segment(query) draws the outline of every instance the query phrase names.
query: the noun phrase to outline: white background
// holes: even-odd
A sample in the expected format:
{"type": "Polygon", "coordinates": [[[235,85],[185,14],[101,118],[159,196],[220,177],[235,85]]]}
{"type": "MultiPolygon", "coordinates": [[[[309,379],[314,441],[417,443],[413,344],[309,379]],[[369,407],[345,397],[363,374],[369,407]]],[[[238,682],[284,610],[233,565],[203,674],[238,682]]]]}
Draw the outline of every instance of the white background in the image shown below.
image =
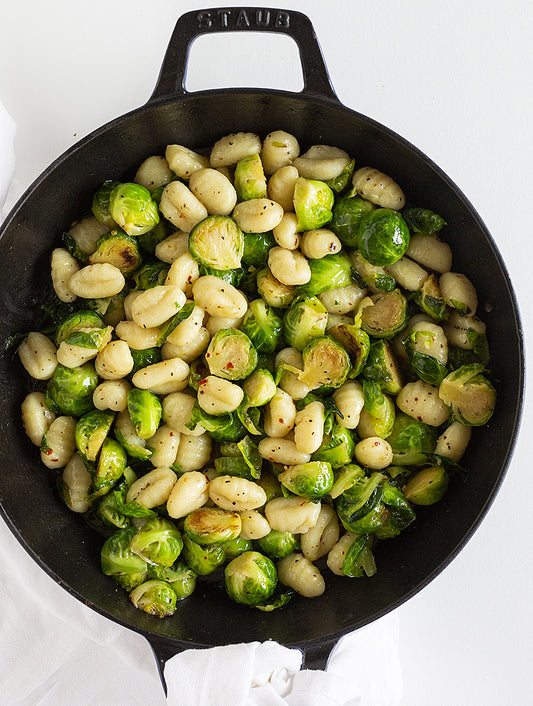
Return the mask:
{"type": "MultiPolygon", "coordinates": [[[[533,14],[528,0],[507,0],[506,4],[477,1],[383,0],[364,4],[347,0],[294,0],[281,6],[306,12],[314,24],[337,95],[344,104],[383,123],[408,139],[434,160],[469,197],[493,235],[510,272],[520,304],[527,337],[532,316],[531,265],[533,258],[531,213],[533,14]]],[[[461,554],[426,588],[398,610],[405,706],[496,705],[533,703],[531,657],[533,653],[531,455],[527,437],[533,416],[526,400],[521,436],[504,483],[486,519],[461,554]]],[[[3,4],[0,22],[0,98],[17,124],[17,168],[11,203],[51,161],[79,139],[107,121],[143,104],[151,94],[174,22],[181,13],[202,6],[195,2],[93,0],[89,3],[49,0],[3,4]]],[[[188,89],[245,85],[300,90],[301,77],[295,45],[271,35],[237,35],[201,39],[191,53],[188,89]]],[[[134,677],[124,661],[108,670],[118,684],[101,703],[132,704],[162,702],[150,651],[142,638],[120,629],[116,638],[138,655],[146,653],[146,670],[134,677]]],[[[106,654],[89,655],[91,642],[82,643],[77,672],[69,676],[73,684],[91,678],[84,670],[106,654]]],[[[32,674],[31,658],[48,647],[39,643],[40,633],[36,627],[29,651],[16,658],[32,674]]],[[[24,683],[0,686],[0,703],[13,703],[26,692],[24,683]],[[11,699],[1,702],[6,687],[11,699]]],[[[13,561],[24,563],[23,550],[8,541],[5,547],[13,561]]],[[[56,704],[84,705],[83,690],[56,704]]],[[[56,585],[44,580],[51,601],[58,600],[56,585]]],[[[0,567],[7,581],[9,566],[0,567]]],[[[23,703],[41,703],[37,696],[23,703]]]]}

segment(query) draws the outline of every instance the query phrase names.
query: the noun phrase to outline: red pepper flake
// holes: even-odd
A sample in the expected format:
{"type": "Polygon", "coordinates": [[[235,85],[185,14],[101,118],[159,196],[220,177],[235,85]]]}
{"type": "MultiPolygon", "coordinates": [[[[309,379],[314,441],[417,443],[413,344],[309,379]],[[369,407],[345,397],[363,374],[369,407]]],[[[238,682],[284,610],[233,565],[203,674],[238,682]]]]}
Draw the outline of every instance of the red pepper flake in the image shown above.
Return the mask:
{"type": "Polygon", "coordinates": [[[234,368],[234,364],[230,361],[230,363],[229,361],[225,367],[227,368],[225,369],[232,369],[234,368]]]}

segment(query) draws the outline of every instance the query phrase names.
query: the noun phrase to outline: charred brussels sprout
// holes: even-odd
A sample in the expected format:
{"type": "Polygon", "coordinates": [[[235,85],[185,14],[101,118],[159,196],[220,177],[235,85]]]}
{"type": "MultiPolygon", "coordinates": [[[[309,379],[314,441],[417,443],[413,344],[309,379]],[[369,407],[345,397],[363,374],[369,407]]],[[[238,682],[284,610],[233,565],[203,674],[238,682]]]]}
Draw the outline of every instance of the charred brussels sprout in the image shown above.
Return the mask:
{"type": "Polygon", "coordinates": [[[376,208],[372,203],[357,196],[347,195],[337,201],[333,208],[333,216],[328,226],[339,238],[344,245],[350,247],[357,247],[358,241],[357,235],[360,222],[363,216],[376,208]]]}
{"type": "Polygon", "coordinates": [[[434,451],[438,436],[438,430],[400,411],[396,416],[392,432],[387,438],[393,450],[393,464],[403,466],[424,463],[428,454],[434,451]]]}
{"type": "Polygon", "coordinates": [[[475,363],[462,366],[445,377],[439,388],[439,397],[449,406],[454,417],[458,421],[469,426],[480,426],[486,424],[493,414],[496,402],[496,390],[490,382],[483,374],[484,366],[475,363]]]}
{"type": "Polygon", "coordinates": [[[315,338],[322,337],[325,332],[328,319],[328,314],[327,309],[317,297],[313,297],[299,298],[294,301],[286,312],[283,319],[283,331],[285,339],[288,345],[302,351],[308,343],[315,338]]]}
{"type": "Polygon", "coordinates": [[[188,514],[185,519],[184,524],[184,532],[187,537],[199,545],[209,545],[235,539],[239,536],[241,529],[241,517],[236,513],[228,512],[219,508],[211,507],[203,507],[188,514]]]}
{"type": "Polygon", "coordinates": [[[371,297],[373,304],[363,308],[361,314],[361,327],[371,336],[375,338],[391,338],[406,327],[408,321],[407,302],[405,297],[399,289],[395,289],[391,292],[385,292],[376,294],[371,297]]]}
{"type": "Polygon", "coordinates": [[[68,368],[59,364],[47,386],[46,401],[48,408],[55,412],[78,417],[93,409],[92,395],[98,384],[98,377],[91,362],[74,368],[68,368]]]}
{"type": "Polygon", "coordinates": [[[324,336],[312,340],[304,349],[302,353],[303,361],[303,370],[298,377],[307,384],[310,390],[316,389],[322,386],[337,388],[343,384],[350,370],[351,365],[349,356],[340,343],[328,336],[324,336]]]}
{"type": "Polygon", "coordinates": [[[159,213],[157,205],[146,188],[138,184],[132,183],[124,183],[117,186],[112,190],[109,199],[110,214],[116,224],[129,235],[137,236],[148,232],[159,223],[159,213]]]}
{"type": "Polygon", "coordinates": [[[352,284],[351,267],[351,262],[349,257],[345,252],[335,253],[336,254],[327,255],[319,259],[310,259],[308,263],[311,270],[311,280],[306,284],[298,287],[298,292],[310,296],[315,296],[327,290],[345,287],[352,284]]]}
{"type": "Polygon", "coordinates": [[[273,562],[267,557],[256,551],[247,551],[234,559],[225,567],[225,583],[228,596],[238,603],[254,606],[262,603],[272,596],[277,585],[277,573],[273,562]]]}
{"type": "Polygon", "coordinates": [[[284,532],[277,530],[271,530],[266,536],[255,541],[262,552],[272,558],[277,559],[283,558],[296,551],[300,551],[300,539],[299,535],[288,532],[284,532]]]}
{"type": "Polygon", "coordinates": [[[99,496],[107,493],[109,489],[115,485],[122,476],[126,468],[127,460],[126,452],[116,440],[106,437],[102,444],[98,461],[93,478],[93,495],[99,496]]]}
{"type": "Polygon", "coordinates": [[[125,589],[129,591],[144,582],[148,575],[148,565],[146,561],[132,552],[130,547],[131,541],[138,531],[132,527],[119,530],[106,540],[101,550],[101,567],[104,574],[113,577],[115,581],[125,589]]]}
{"type": "Polygon", "coordinates": [[[267,197],[267,186],[261,158],[257,153],[243,158],[236,164],[234,175],[234,186],[240,201],[267,197]]]}
{"type": "Polygon", "coordinates": [[[160,517],[149,518],[132,538],[130,546],[132,551],[150,564],[156,564],[160,566],[169,567],[175,563],[183,547],[183,543],[180,532],[171,521],[160,517]]]}
{"type": "Polygon", "coordinates": [[[362,254],[371,264],[383,267],[393,264],[405,254],[410,241],[410,236],[408,228],[401,215],[392,209],[379,208],[368,213],[361,220],[358,233],[358,247],[362,254]]]}
{"type": "Polygon", "coordinates": [[[120,269],[123,274],[127,275],[134,271],[141,263],[141,257],[137,241],[122,231],[118,230],[114,230],[109,233],[102,236],[97,240],[95,252],[90,255],[89,260],[90,264],[101,263],[109,263],[120,269]]]}
{"type": "Polygon", "coordinates": [[[224,271],[233,270],[241,266],[241,260],[244,250],[244,237],[242,231],[234,220],[228,216],[212,215],[204,219],[193,228],[189,237],[189,250],[192,256],[202,265],[212,270],[224,271]]]}
{"type": "Polygon", "coordinates": [[[430,466],[420,471],[411,477],[403,488],[403,492],[407,500],[417,505],[430,505],[435,503],[443,497],[447,489],[449,481],[449,476],[445,469],[441,466],[430,466]]]}
{"type": "Polygon", "coordinates": [[[81,417],[76,424],[75,433],[75,437],[77,449],[85,460],[92,462],[96,460],[101,447],[109,432],[114,419],[114,414],[108,412],[97,410],[92,410],[81,417]]]}
{"type": "Polygon", "coordinates": [[[366,380],[379,383],[383,391],[392,394],[398,394],[403,385],[403,378],[399,364],[390,344],[387,340],[383,339],[372,342],[370,346],[369,352],[366,364],[362,372],[362,377],[366,380]]]}
{"type": "Polygon", "coordinates": [[[180,559],[174,565],[170,567],[155,565],[149,565],[149,573],[151,577],[169,583],[176,594],[178,601],[192,594],[196,586],[197,575],[184,561],[180,559]]]}
{"type": "Polygon", "coordinates": [[[276,350],[281,336],[282,328],[282,321],[272,308],[261,299],[256,299],[250,303],[240,328],[249,338],[257,351],[260,353],[272,353],[276,350]]]}
{"type": "Polygon", "coordinates": [[[92,207],[92,211],[96,219],[111,229],[117,225],[116,224],[110,212],[110,199],[112,191],[121,184],[119,182],[111,180],[106,180],[96,192],[93,198],[92,207]]]}
{"type": "Polygon", "coordinates": [[[402,215],[411,232],[416,232],[428,235],[432,235],[437,233],[446,225],[446,221],[440,216],[431,210],[417,207],[413,207],[402,210],[402,215]]]}
{"type": "Polygon", "coordinates": [[[161,581],[156,579],[150,579],[133,589],[130,593],[130,599],[134,606],[148,614],[156,616],[160,618],[170,616],[175,613],[176,607],[177,596],[171,585],[165,581],[161,581]]]}
{"type": "Polygon", "coordinates": [[[225,562],[226,558],[224,550],[221,544],[200,545],[190,539],[186,535],[183,538],[183,557],[190,568],[198,575],[207,575],[213,572],[225,562]]]}
{"type": "Polygon", "coordinates": [[[136,388],[131,388],[127,393],[127,402],[130,419],[134,426],[136,433],[140,439],[145,440],[151,438],[156,432],[160,422],[162,414],[162,407],[158,397],[153,393],[148,390],[143,390],[136,388]]]}
{"type": "Polygon", "coordinates": [[[334,201],[334,195],[332,191],[325,182],[298,177],[295,184],[294,195],[294,207],[297,218],[298,229],[300,232],[310,230],[317,229],[323,226],[331,220],[334,201]]]}
{"type": "Polygon", "coordinates": [[[239,380],[248,377],[256,367],[258,359],[257,352],[248,336],[244,332],[234,329],[221,329],[212,338],[206,351],[206,360],[211,374],[229,380],[239,380]]]}
{"type": "Polygon", "coordinates": [[[330,463],[323,461],[312,461],[307,463],[290,466],[278,476],[278,480],[290,491],[295,494],[316,501],[329,492],[334,482],[334,476],[330,463]]]}

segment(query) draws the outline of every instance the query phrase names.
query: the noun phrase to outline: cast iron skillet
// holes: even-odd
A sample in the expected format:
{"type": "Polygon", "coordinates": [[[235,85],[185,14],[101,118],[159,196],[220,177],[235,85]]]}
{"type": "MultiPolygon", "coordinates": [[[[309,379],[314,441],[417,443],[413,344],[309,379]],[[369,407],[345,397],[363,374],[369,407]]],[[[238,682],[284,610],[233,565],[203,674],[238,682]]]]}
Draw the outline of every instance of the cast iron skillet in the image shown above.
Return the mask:
{"type": "Polygon", "coordinates": [[[231,603],[215,583],[202,581],[194,595],[181,603],[174,618],[158,620],[132,607],[125,592],[99,571],[99,552],[103,538],[87,527],[82,517],[68,511],[56,495],[53,478],[42,471],[37,450],[26,438],[20,424],[20,404],[28,389],[27,377],[13,354],[3,353],[0,360],[3,389],[0,419],[1,512],[12,531],[36,562],[70,593],[103,615],[146,636],[152,646],[161,669],[166,659],[183,649],[268,639],[303,649],[307,666],[323,668],[330,647],[344,634],[378,618],[410,598],[443,570],[469,539],[487,511],[501,483],[511,455],[518,428],[522,402],[524,365],[521,327],[515,297],[504,265],[488,230],[464,195],[432,161],[391,130],[343,106],[333,92],[311,23],[305,15],[292,11],[250,8],[221,8],[187,13],[179,19],[169,45],[154,93],[146,104],[90,134],[55,161],[26,192],[6,220],[1,234],[0,265],[3,279],[0,295],[0,330],[2,341],[15,332],[31,330],[38,304],[49,278],[49,253],[66,228],[90,203],[95,190],[105,179],[130,180],[138,164],[148,155],[164,153],[165,145],[177,142],[197,149],[210,147],[220,136],[242,130],[264,135],[276,128],[296,134],[303,149],[317,143],[337,145],[356,157],[358,166],[369,165],[382,169],[401,185],[410,204],[431,208],[447,219],[446,238],[454,252],[454,270],[467,273],[476,286],[492,352],[491,373],[499,394],[497,410],[488,426],[474,430],[474,438],[462,462],[470,471],[465,481],[454,480],[444,501],[426,510],[419,507],[416,523],[394,540],[379,543],[376,550],[377,575],[371,579],[350,580],[328,575],[326,594],[312,601],[297,598],[285,609],[266,614],[231,603]],[[202,33],[248,30],[286,33],[299,44],[305,86],[301,93],[255,89],[212,90],[190,93],[184,89],[188,50],[193,40],[202,33]]]}

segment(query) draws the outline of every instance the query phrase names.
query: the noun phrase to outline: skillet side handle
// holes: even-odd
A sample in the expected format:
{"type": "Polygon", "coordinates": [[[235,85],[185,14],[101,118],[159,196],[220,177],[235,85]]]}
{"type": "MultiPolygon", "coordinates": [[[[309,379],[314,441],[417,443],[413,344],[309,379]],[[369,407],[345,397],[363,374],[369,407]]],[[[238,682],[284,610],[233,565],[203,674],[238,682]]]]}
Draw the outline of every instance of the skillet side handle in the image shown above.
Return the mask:
{"type": "Polygon", "coordinates": [[[304,82],[303,95],[327,97],[339,102],[331,84],[322,53],[312,23],[306,15],[298,11],[269,8],[243,7],[205,9],[188,12],[182,15],[177,21],[163,61],[157,83],[148,103],[164,97],[178,96],[187,94],[185,87],[189,51],[194,40],[201,35],[221,32],[254,31],[288,34],[296,43],[299,50],[304,82]]]}
{"type": "Polygon", "coordinates": [[[325,670],[330,653],[337,641],[337,639],[330,640],[323,640],[311,643],[307,643],[303,649],[303,658],[302,669],[317,670],[325,670]]]}
{"type": "Polygon", "coordinates": [[[167,696],[167,685],[164,676],[164,671],[166,663],[168,660],[186,648],[185,646],[181,648],[166,641],[162,638],[159,639],[153,636],[151,636],[148,641],[154,655],[160,679],[166,696],[167,696]]]}

